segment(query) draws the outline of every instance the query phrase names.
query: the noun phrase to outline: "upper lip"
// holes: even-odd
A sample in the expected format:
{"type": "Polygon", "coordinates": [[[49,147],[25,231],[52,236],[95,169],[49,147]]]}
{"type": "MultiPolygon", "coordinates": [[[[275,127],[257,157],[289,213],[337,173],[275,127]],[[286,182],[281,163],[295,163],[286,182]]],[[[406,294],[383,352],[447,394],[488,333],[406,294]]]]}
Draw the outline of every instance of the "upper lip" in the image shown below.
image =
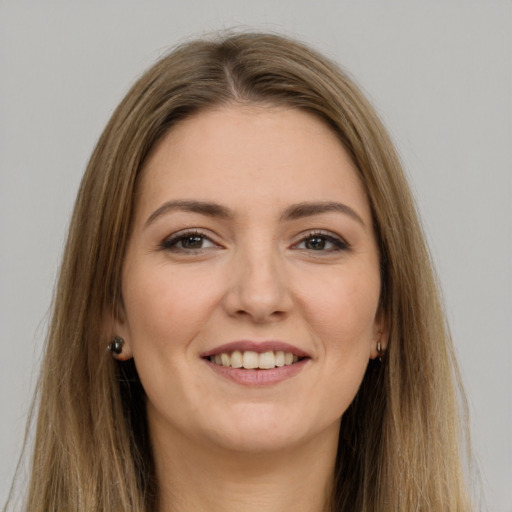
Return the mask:
{"type": "Polygon", "coordinates": [[[271,351],[279,351],[288,352],[302,358],[307,357],[311,357],[307,352],[295,346],[285,342],[271,340],[266,341],[241,340],[224,344],[203,352],[200,356],[203,358],[208,358],[208,357],[223,353],[231,353],[237,350],[242,352],[245,351],[253,351],[259,353],[271,351]]]}

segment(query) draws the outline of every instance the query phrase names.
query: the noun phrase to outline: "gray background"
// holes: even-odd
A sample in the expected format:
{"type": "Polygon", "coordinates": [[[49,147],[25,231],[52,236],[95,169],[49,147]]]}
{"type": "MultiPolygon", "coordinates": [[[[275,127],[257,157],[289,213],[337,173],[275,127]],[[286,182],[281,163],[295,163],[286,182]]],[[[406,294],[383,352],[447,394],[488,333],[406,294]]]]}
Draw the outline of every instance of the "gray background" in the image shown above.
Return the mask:
{"type": "Polygon", "coordinates": [[[246,26],[279,31],[300,37],[347,67],[370,97],[392,133],[409,174],[438,270],[471,407],[474,444],[480,464],[489,511],[512,512],[512,349],[511,178],[512,164],[512,0],[370,0],[349,1],[261,0],[254,2],[226,0],[76,2],[0,0],[0,348],[0,503],[5,498],[22,443],[25,419],[35,381],[52,289],[75,193],[90,153],[111,112],[137,76],[172,45],[190,35],[233,26],[246,26]]]}

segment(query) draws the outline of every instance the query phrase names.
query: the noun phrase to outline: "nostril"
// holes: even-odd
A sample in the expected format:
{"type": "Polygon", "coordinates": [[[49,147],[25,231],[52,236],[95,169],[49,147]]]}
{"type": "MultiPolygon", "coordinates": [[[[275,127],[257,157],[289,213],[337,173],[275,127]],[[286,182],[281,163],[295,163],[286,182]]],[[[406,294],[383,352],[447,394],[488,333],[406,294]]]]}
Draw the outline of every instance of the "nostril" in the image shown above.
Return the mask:
{"type": "Polygon", "coordinates": [[[242,319],[250,318],[252,322],[259,323],[281,320],[285,317],[292,306],[292,302],[287,285],[283,276],[265,265],[261,266],[253,261],[241,266],[242,272],[233,271],[231,284],[226,290],[223,302],[226,311],[230,316],[242,319]]]}

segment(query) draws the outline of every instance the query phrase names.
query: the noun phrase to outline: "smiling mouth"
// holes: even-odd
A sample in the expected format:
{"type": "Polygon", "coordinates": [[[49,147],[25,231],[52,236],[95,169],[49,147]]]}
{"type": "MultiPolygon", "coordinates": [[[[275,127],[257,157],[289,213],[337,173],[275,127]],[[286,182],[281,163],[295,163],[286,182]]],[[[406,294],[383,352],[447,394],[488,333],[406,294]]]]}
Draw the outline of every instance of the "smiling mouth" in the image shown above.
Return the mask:
{"type": "Polygon", "coordinates": [[[254,351],[248,350],[243,351],[237,350],[230,352],[224,352],[209,356],[206,359],[219,366],[240,369],[255,369],[268,370],[292,365],[304,359],[290,352],[280,351],[268,351],[259,353],[254,351]]]}

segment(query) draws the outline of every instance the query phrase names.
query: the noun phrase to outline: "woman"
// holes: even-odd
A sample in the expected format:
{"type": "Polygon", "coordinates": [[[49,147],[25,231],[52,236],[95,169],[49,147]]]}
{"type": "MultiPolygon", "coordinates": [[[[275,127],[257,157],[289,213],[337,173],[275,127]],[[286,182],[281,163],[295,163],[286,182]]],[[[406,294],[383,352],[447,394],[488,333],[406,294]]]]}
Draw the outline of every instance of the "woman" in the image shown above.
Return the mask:
{"type": "Polygon", "coordinates": [[[63,260],[41,379],[36,439],[27,510],[126,511],[236,510],[353,511],[469,511],[463,474],[457,400],[460,382],[431,266],[406,180],[386,131],[361,93],[335,65],[299,43],[275,35],[237,34],[220,40],[189,42],[162,59],[137,82],[115,112],[98,143],[80,187],[63,260]]]}

